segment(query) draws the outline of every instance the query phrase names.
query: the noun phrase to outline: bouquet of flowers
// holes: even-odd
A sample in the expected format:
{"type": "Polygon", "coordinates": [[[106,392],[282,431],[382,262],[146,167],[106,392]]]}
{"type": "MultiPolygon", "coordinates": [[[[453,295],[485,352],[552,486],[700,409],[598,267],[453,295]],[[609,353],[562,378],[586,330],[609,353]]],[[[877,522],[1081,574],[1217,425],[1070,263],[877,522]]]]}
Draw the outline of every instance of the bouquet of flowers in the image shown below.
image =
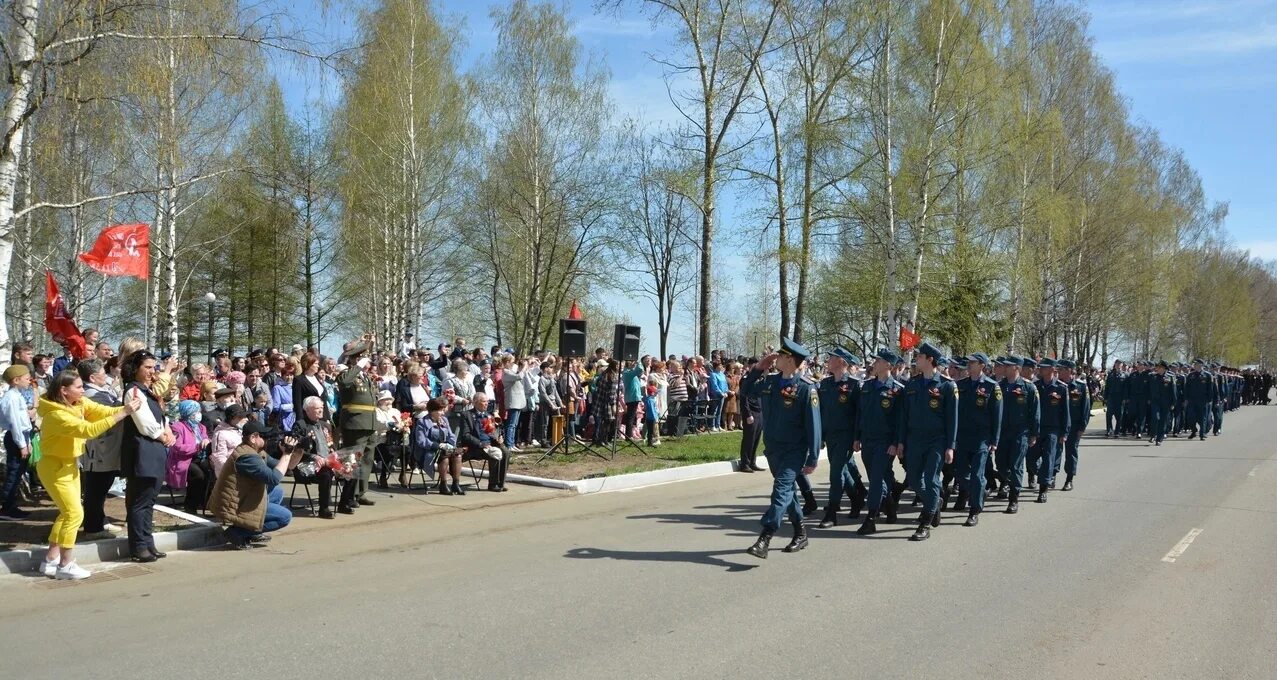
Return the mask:
{"type": "Polygon", "coordinates": [[[336,477],[342,479],[351,479],[356,471],[359,461],[362,456],[362,451],[349,450],[342,450],[332,451],[324,462],[325,466],[332,470],[336,477]]]}

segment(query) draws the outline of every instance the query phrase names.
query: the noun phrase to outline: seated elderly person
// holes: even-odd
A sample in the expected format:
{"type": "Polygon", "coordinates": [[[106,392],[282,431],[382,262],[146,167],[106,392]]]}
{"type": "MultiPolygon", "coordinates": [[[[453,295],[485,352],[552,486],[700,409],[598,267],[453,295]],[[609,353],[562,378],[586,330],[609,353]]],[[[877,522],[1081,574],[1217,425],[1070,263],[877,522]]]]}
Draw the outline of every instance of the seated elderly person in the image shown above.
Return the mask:
{"type": "Polygon", "coordinates": [[[487,490],[497,492],[507,491],[504,484],[509,457],[506,451],[499,442],[499,434],[494,417],[487,413],[487,396],[482,393],[476,393],[473,402],[474,408],[458,414],[459,425],[457,436],[457,445],[463,449],[462,458],[466,460],[485,459],[489,461],[487,490]]]}
{"type": "Polygon", "coordinates": [[[226,539],[233,548],[246,549],[269,542],[270,538],[266,534],[283,528],[291,522],[292,514],[283,504],[283,492],[280,483],[291,464],[295,464],[300,452],[296,450],[291,436],[282,442],[280,459],[271,458],[266,452],[266,426],[250,421],[243,428],[244,442],[236,448],[219,476],[210,501],[210,511],[220,522],[229,525],[225,530],[226,539]]]}
{"type": "MultiPolygon", "coordinates": [[[[295,479],[302,483],[317,483],[319,491],[319,518],[332,519],[333,515],[330,509],[332,490],[335,474],[326,464],[333,442],[331,423],[324,417],[325,403],[320,397],[311,395],[305,398],[291,434],[297,441],[297,448],[302,451],[302,461],[293,472],[295,479]]],[[[347,480],[342,486],[338,512],[345,514],[353,514],[356,504],[354,500],[356,485],[352,480],[347,480]]]]}
{"type": "Polygon", "coordinates": [[[465,495],[464,489],[460,485],[460,470],[462,450],[457,447],[457,440],[447,418],[448,403],[440,396],[427,401],[427,413],[416,416],[412,431],[412,445],[415,460],[421,469],[430,471],[436,460],[438,467],[438,493],[445,495],[465,495]],[[445,481],[449,472],[453,480],[450,487],[445,481]]]}

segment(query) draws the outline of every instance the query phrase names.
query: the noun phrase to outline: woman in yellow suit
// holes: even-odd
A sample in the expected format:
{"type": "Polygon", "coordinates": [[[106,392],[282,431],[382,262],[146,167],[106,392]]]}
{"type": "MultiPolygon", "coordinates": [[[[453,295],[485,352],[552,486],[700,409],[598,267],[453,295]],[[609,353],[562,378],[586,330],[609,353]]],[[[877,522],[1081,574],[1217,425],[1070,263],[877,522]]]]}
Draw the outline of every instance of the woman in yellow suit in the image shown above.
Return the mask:
{"type": "Polygon", "coordinates": [[[59,511],[51,529],[49,549],[39,569],[46,576],[61,579],[85,579],[91,573],[77,566],[72,557],[72,550],[83,516],[78,458],[83,453],[85,441],[101,435],[142,406],[136,395],[122,407],[108,407],[83,398],[84,386],[76,371],[66,370],[54,377],[47,393],[38,401],[37,412],[42,416],[41,433],[41,458],[36,466],[38,476],[59,511]]]}

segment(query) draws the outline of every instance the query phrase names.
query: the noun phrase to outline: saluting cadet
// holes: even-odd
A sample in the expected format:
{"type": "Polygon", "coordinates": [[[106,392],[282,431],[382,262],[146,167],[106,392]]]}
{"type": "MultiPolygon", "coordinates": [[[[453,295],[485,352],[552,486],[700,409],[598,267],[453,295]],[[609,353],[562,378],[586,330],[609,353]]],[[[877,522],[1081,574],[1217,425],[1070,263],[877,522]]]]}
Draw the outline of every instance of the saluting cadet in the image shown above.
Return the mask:
{"type": "Polygon", "coordinates": [[[821,432],[826,446],[830,469],[829,499],[819,528],[827,528],[838,524],[837,516],[844,493],[851,497],[851,518],[858,517],[865,500],[866,492],[853,456],[853,447],[856,440],[857,416],[859,401],[860,382],[850,374],[849,367],[860,364],[860,359],[842,346],[836,346],[830,354],[828,361],[830,374],[821,380],[818,388],[821,408],[821,432]]]}
{"type": "Polygon", "coordinates": [[[1176,385],[1174,377],[1166,372],[1168,367],[1167,363],[1163,360],[1156,363],[1154,376],[1150,382],[1150,398],[1153,433],[1150,437],[1150,443],[1159,447],[1164,440],[1166,431],[1170,425],[1171,412],[1173,404],[1177,401],[1176,385]]]}
{"type": "Polygon", "coordinates": [[[1018,502],[1028,451],[1036,442],[1040,426],[1040,407],[1037,389],[1033,383],[1020,376],[1021,369],[1032,364],[1032,359],[1009,356],[1007,360],[1007,375],[1008,381],[1003,390],[1004,397],[1003,420],[999,447],[996,455],[1000,458],[998,466],[1003,476],[1003,487],[999,492],[998,498],[1009,498],[1006,514],[1015,514],[1018,510],[1018,502]]]}
{"type": "Polygon", "coordinates": [[[1126,398],[1126,376],[1123,370],[1124,366],[1123,361],[1117,360],[1107,375],[1104,390],[1104,396],[1106,411],[1106,437],[1116,436],[1121,432],[1123,425],[1123,404],[1126,398]]]}
{"type": "Polygon", "coordinates": [[[959,422],[956,441],[960,492],[953,510],[960,511],[970,502],[969,514],[964,526],[975,527],[984,504],[986,464],[991,454],[996,455],[1001,428],[1003,395],[1000,386],[983,372],[989,361],[987,355],[977,352],[969,357],[967,377],[957,382],[959,422]]]}
{"type": "Polygon", "coordinates": [[[923,343],[915,360],[920,373],[906,385],[904,399],[899,410],[896,455],[905,461],[907,481],[921,500],[923,508],[916,531],[909,540],[920,541],[928,539],[930,535],[929,527],[939,526],[941,467],[944,462],[952,462],[956,445],[958,400],[956,385],[940,376],[937,371],[942,356],[939,350],[929,343],[923,343]]]}
{"type": "Polygon", "coordinates": [[[1041,414],[1040,428],[1037,444],[1039,453],[1038,464],[1038,503],[1045,503],[1047,499],[1047,491],[1054,483],[1055,457],[1060,449],[1061,440],[1071,427],[1071,420],[1068,388],[1056,378],[1054,361],[1045,358],[1040,365],[1040,380],[1038,386],[1041,414]]]}
{"type": "Polygon", "coordinates": [[[867,497],[868,512],[863,524],[856,532],[862,536],[875,533],[880,509],[885,502],[888,523],[897,520],[897,496],[893,490],[891,468],[895,447],[898,418],[896,411],[903,396],[903,385],[891,377],[891,369],[897,357],[888,349],[881,349],[875,354],[871,369],[872,377],[862,384],[859,409],[858,440],[855,447],[859,449],[869,477],[867,497]]]}
{"type": "Polygon", "coordinates": [[[818,390],[811,381],[797,373],[811,353],[806,348],[790,339],[783,337],[780,352],[766,355],[742,380],[741,388],[745,395],[759,399],[764,423],[763,436],[764,454],[774,477],[769,507],[762,517],[762,533],[747,553],[766,560],[771,538],[778,529],[783,516],[787,514],[794,528],[794,538],[785,548],[784,552],[797,552],[807,547],[808,541],[803,522],[803,513],[794,494],[795,481],[798,475],[814,472],[822,439],[818,390]],[[778,374],[767,374],[774,364],[778,374]]]}
{"type": "MultiPolygon", "coordinates": [[[[1075,362],[1066,359],[1058,362],[1063,374],[1061,378],[1069,391],[1069,406],[1071,423],[1065,437],[1063,466],[1067,479],[1061,490],[1067,491],[1072,490],[1074,477],[1077,473],[1080,439],[1088,426],[1091,415],[1091,401],[1088,385],[1074,374],[1075,362]]],[[[1055,474],[1060,471],[1060,464],[1057,459],[1055,474]]]]}

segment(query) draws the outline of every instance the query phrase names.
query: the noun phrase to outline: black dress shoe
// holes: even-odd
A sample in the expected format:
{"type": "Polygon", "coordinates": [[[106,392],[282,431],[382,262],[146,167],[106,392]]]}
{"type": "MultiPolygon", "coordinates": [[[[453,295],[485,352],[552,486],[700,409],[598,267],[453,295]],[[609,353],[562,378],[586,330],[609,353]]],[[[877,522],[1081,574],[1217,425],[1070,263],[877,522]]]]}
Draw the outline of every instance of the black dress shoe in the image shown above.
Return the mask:
{"type": "Polygon", "coordinates": [[[1049,483],[1048,488],[1052,490],[1056,489],[1056,483],[1057,482],[1053,481],[1049,483]]]}
{"type": "Polygon", "coordinates": [[[1069,491],[1073,490],[1073,483],[1071,478],[1068,478],[1063,486],[1061,490],[1064,491],[1069,491]]]}
{"type": "Polygon", "coordinates": [[[998,489],[996,496],[997,499],[1002,500],[1006,500],[1008,497],[1008,489],[1005,487],[1003,487],[998,489]]]}
{"type": "Polygon", "coordinates": [[[926,513],[924,513],[919,525],[912,536],[908,537],[910,541],[924,541],[930,538],[930,530],[929,526],[931,519],[926,513]]]}
{"type": "Polygon", "coordinates": [[[500,492],[508,492],[509,489],[503,485],[500,486],[495,489],[500,492]]]}
{"type": "Polygon", "coordinates": [[[773,533],[764,530],[753,545],[747,549],[747,553],[761,559],[766,559],[769,548],[769,544],[773,533]]]}
{"type": "Polygon", "coordinates": [[[362,496],[357,499],[357,504],[365,506],[374,506],[376,503],[372,500],[362,496]]]}
{"type": "Polygon", "coordinates": [[[333,519],[335,514],[330,510],[322,510],[318,512],[318,517],[322,519],[333,519]]]}
{"type": "Polygon", "coordinates": [[[936,512],[931,514],[930,519],[930,523],[931,527],[939,527],[941,522],[941,512],[936,512]]]}
{"type": "Polygon", "coordinates": [[[342,504],[338,506],[337,512],[343,514],[354,514],[354,510],[351,506],[342,504]]]}
{"type": "Polygon", "coordinates": [[[802,525],[798,525],[795,529],[795,534],[791,541],[783,550],[783,552],[792,553],[800,551],[807,547],[808,543],[808,538],[805,529],[802,525]]]}
{"type": "Polygon", "coordinates": [[[802,510],[804,515],[813,515],[819,508],[818,503],[814,497],[811,497],[805,500],[802,510]]]}
{"type": "Polygon", "coordinates": [[[817,527],[822,528],[828,528],[839,525],[838,524],[837,512],[839,511],[831,506],[826,509],[825,515],[817,527]]]}
{"type": "Polygon", "coordinates": [[[756,471],[747,463],[742,462],[738,466],[738,471],[744,473],[752,473],[756,471]]]}
{"type": "Polygon", "coordinates": [[[876,513],[870,513],[866,518],[862,524],[857,530],[857,535],[871,535],[877,532],[876,523],[876,513]]]}
{"type": "Polygon", "coordinates": [[[850,519],[858,519],[866,503],[867,497],[867,489],[862,482],[856,482],[851,495],[851,506],[849,516],[850,519]]]}
{"type": "Polygon", "coordinates": [[[756,464],[750,464],[750,469],[755,472],[759,472],[764,470],[765,469],[756,464]]]}
{"type": "Polygon", "coordinates": [[[1013,489],[1010,493],[1008,507],[1004,510],[1005,514],[1016,514],[1018,511],[1018,499],[1019,493],[1013,489]]]}
{"type": "Polygon", "coordinates": [[[167,553],[157,550],[151,550],[152,554],[158,559],[162,559],[167,557],[167,553]]]}
{"type": "Polygon", "coordinates": [[[972,512],[964,523],[964,527],[975,527],[978,523],[978,512],[972,512]]]}
{"type": "Polygon", "coordinates": [[[1036,500],[1037,503],[1047,503],[1047,491],[1045,487],[1040,489],[1038,496],[1036,500]]]}
{"type": "Polygon", "coordinates": [[[132,561],[140,563],[149,563],[157,561],[158,557],[149,551],[144,551],[144,552],[132,555],[131,557],[132,561]]]}

